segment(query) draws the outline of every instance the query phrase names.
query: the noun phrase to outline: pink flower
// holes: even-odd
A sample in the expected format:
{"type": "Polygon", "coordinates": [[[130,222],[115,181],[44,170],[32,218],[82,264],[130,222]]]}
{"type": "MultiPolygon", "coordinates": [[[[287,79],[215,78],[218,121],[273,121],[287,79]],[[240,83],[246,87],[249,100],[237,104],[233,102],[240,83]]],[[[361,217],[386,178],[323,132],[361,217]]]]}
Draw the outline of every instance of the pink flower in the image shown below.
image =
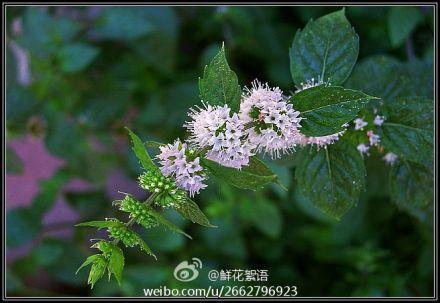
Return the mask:
{"type": "Polygon", "coordinates": [[[176,184],[181,188],[188,191],[192,197],[201,190],[208,186],[202,182],[207,178],[199,164],[200,160],[198,156],[192,161],[189,160],[187,154],[192,154],[192,151],[188,147],[178,139],[172,144],[168,144],[160,147],[160,153],[157,157],[161,165],[160,169],[163,175],[167,177],[170,176],[174,176],[176,180],[176,184]]]}
{"type": "Polygon", "coordinates": [[[374,134],[374,132],[370,130],[370,131],[367,132],[367,135],[369,138],[370,145],[373,146],[378,145],[378,144],[380,141],[380,136],[376,134],[374,134]]]}
{"type": "Polygon", "coordinates": [[[241,167],[249,164],[249,157],[253,155],[253,147],[246,138],[243,121],[240,120],[237,114],[230,115],[230,108],[226,105],[222,106],[212,106],[208,104],[203,104],[204,108],[197,107],[189,112],[189,116],[192,120],[184,124],[190,133],[189,142],[194,146],[201,149],[207,148],[206,158],[216,162],[224,166],[241,169],[241,167]]]}

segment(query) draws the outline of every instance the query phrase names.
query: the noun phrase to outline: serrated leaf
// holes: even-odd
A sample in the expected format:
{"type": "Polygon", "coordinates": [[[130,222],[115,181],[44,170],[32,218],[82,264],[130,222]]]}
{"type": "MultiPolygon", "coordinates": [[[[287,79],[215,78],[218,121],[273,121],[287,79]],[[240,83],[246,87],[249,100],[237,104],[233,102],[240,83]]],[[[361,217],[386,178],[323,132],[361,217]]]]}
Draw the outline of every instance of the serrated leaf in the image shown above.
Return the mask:
{"type": "Polygon", "coordinates": [[[423,97],[399,97],[385,103],[384,110],[386,116],[386,120],[381,129],[382,133],[381,144],[387,149],[403,158],[420,164],[429,166],[433,160],[433,138],[434,134],[433,113],[434,104],[433,101],[423,97]]]}
{"type": "Polygon", "coordinates": [[[431,99],[433,98],[434,87],[433,76],[434,78],[433,63],[415,59],[400,66],[400,71],[406,83],[402,91],[401,96],[423,96],[427,97],[431,99]]]}
{"type": "Polygon", "coordinates": [[[121,285],[122,279],[122,273],[124,265],[124,256],[122,250],[118,247],[114,245],[112,247],[112,251],[109,258],[108,268],[109,272],[113,273],[119,285],[121,285]]]}
{"type": "Polygon", "coordinates": [[[123,244],[127,247],[132,247],[136,245],[138,246],[148,254],[152,256],[156,259],[158,258],[156,256],[150,248],[140,236],[126,225],[121,222],[115,222],[120,224],[119,225],[113,226],[108,226],[109,236],[115,239],[121,240],[123,244]]]}
{"type": "Polygon", "coordinates": [[[401,63],[393,57],[380,55],[376,55],[364,59],[357,64],[345,85],[348,88],[360,90],[366,93],[380,98],[384,100],[389,100],[401,94],[409,80],[403,76],[400,70],[401,66],[401,63]]]}
{"type": "Polygon", "coordinates": [[[122,250],[116,245],[108,241],[102,240],[92,245],[92,248],[98,248],[102,252],[104,256],[108,261],[108,266],[109,276],[112,272],[117,280],[119,285],[121,284],[123,267],[124,267],[124,256],[122,250]]]}
{"type": "Polygon", "coordinates": [[[426,220],[431,213],[434,195],[433,188],[434,181],[432,169],[407,161],[399,161],[398,163],[394,164],[390,172],[390,177],[391,199],[398,207],[406,211],[421,220],[426,220]]]}
{"type": "Polygon", "coordinates": [[[296,94],[290,99],[295,109],[298,110],[303,118],[300,122],[302,126],[300,130],[304,135],[316,137],[333,134],[343,130],[342,125],[350,121],[355,118],[360,110],[371,100],[376,98],[362,92],[341,87],[322,85],[303,90],[296,94]]]}
{"type": "Polygon", "coordinates": [[[380,55],[374,55],[359,62],[355,67],[352,74],[345,84],[347,88],[357,89],[374,96],[379,97],[387,103],[394,98],[404,96],[424,96],[430,98],[433,96],[433,68],[432,63],[415,60],[407,63],[403,63],[392,57],[380,55]]]}
{"type": "Polygon", "coordinates": [[[108,263],[106,259],[101,255],[98,255],[93,261],[90,271],[88,279],[88,284],[91,284],[91,288],[93,288],[95,283],[100,279],[101,279],[105,272],[107,268],[108,263]]]}
{"type": "Polygon", "coordinates": [[[403,158],[423,165],[430,165],[433,160],[433,133],[423,129],[395,123],[386,122],[382,124],[382,129],[381,144],[388,150],[403,158]]]}
{"type": "Polygon", "coordinates": [[[101,255],[99,254],[94,254],[96,255],[92,255],[87,258],[81,265],[77,270],[75,274],[76,274],[83,268],[94,262],[97,258],[101,257],[101,255]]]}
{"type": "Polygon", "coordinates": [[[185,218],[191,221],[191,222],[199,224],[208,227],[217,227],[210,223],[208,219],[205,215],[200,209],[198,205],[192,200],[190,198],[186,198],[185,201],[179,203],[177,207],[175,209],[185,218]]]}
{"type": "Polygon", "coordinates": [[[322,211],[335,218],[338,219],[348,211],[352,206],[356,204],[359,198],[361,190],[365,188],[365,169],[363,160],[359,152],[352,146],[340,140],[339,142],[326,148],[318,150],[314,148],[309,150],[305,149],[302,151],[301,160],[296,170],[296,177],[299,187],[306,198],[310,199],[313,204],[322,211]]]}
{"type": "Polygon", "coordinates": [[[192,237],[183,231],[178,227],[164,217],[162,215],[150,208],[150,214],[151,214],[157,219],[159,223],[168,229],[174,232],[179,233],[189,238],[190,239],[192,239],[192,237]]]}
{"type": "Polygon", "coordinates": [[[425,97],[411,96],[405,97],[397,97],[390,100],[384,104],[384,113],[386,120],[425,130],[432,132],[434,129],[434,116],[433,112],[434,108],[434,101],[425,97]]]}
{"type": "Polygon", "coordinates": [[[213,59],[210,64],[205,67],[203,77],[199,79],[199,86],[200,96],[203,101],[213,105],[222,105],[226,104],[234,111],[238,110],[241,96],[241,89],[238,83],[238,79],[235,73],[230,68],[226,59],[224,44],[220,51],[213,59]]]}
{"type": "Polygon", "coordinates": [[[122,222],[118,221],[113,221],[109,220],[107,221],[95,221],[83,222],[75,225],[75,226],[80,227],[97,227],[98,229],[105,228],[113,227],[116,228],[121,227],[125,227],[125,226],[122,222]]]}
{"type": "Polygon", "coordinates": [[[139,160],[142,166],[147,170],[158,170],[158,169],[152,160],[145,146],[137,135],[132,132],[131,130],[126,127],[127,131],[128,131],[132,141],[133,145],[132,149],[139,160]]]}
{"type": "Polygon", "coordinates": [[[206,159],[202,159],[202,165],[214,176],[236,187],[243,189],[257,190],[263,188],[267,184],[271,182],[276,182],[277,176],[261,161],[255,157],[251,157],[248,165],[243,167],[241,170],[223,166],[213,161],[206,159]]]}
{"type": "Polygon", "coordinates": [[[292,46],[289,53],[290,57],[290,68],[293,80],[297,85],[313,78],[316,79],[319,77],[325,81],[329,80],[334,85],[341,85],[347,78],[356,62],[359,50],[359,38],[346,18],[344,9],[319,18],[316,21],[310,20],[302,31],[298,30],[293,41],[292,46]]]}
{"type": "Polygon", "coordinates": [[[419,7],[394,6],[390,8],[387,18],[388,26],[388,32],[391,43],[393,47],[396,47],[402,45],[408,37],[420,23],[423,19],[423,15],[419,7]]]}
{"type": "Polygon", "coordinates": [[[148,254],[152,256],[157,260],[157,258],[156,256],[151,249],[147,244],[140,236],[136,234],[138,239],[138,244],[141,248],[143,250],[148,254]]]}

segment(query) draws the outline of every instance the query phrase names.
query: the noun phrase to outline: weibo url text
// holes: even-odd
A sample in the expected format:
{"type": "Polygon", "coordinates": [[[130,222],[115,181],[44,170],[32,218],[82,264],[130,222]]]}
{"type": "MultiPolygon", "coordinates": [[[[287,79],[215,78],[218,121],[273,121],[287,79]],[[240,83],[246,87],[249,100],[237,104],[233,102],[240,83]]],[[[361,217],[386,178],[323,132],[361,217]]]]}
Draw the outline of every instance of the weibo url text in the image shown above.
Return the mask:
{"type": "Polygon", "coordinates": [[[228,286],[214,287],[210,286],[207,288],[184,288],[180,289],[174,288],[169,288],[165,286],[158,287],[160,288],[147,289],[143,289],[144,295],[146,297],[188,297],[211,298],[234,297],[294,297],[298,295],[297,286],[228,286]]]}

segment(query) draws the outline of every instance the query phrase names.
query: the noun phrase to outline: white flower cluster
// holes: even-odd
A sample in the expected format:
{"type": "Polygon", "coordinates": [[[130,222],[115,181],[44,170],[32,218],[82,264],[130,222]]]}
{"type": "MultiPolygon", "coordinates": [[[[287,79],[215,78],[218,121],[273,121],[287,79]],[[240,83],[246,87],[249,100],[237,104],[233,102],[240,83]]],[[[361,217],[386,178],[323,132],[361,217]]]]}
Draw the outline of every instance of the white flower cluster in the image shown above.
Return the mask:
{"type": "Polygon", "coordinates": [[[249,157],[253,155],[252,151],[253,147],[249,141],[245,137],[245,125],[244,121],[240,120],[237,114],[230,115],[230,109],[226,104],[222,107],[218,106],[213,106],[204,104],[204,108],[197,107],[189,112],[189,116],[193,120],[184,124],[191,134],[188,140],[191,144],[201,149],[207,149],[206,158],[219,163],[224,166],[240,169],[243,165],[248,165],[249,161],[249,157]]]}
{"type": "Polygon", "coordinates": [[[300,137],[299,131],[301,118],[299,117],[300,113],[293,108],[292,104],[288,103],[288,98],[284,96],[282,92],[278,87],[274,88],[270,88],[267,84],[262,85],[259,81],[253,81],[251,89],[247,89],[243,97],[240,107],[239,115],[240,119],[250,126],[247,130],[248,139],[256,148],[257,152],[269,153],[274,158],[280,157],[280,153],[284,153],[292,149],[299,143],[300,137]]]}
{"type": "Polygon", "coordinates": [[[328,86],[332,84],[328,81],[326,82],[322,80],[320,76],[319,75],[317,79],[313,78],[310,79],[305,82],[300,83],[300,86],[297,86],[297,91],[296,89],[295,93],[314,87],[322,85],[328,86]]]}
{"type": "Polygon", "coordinates": [[[192,150],[187,148],[186,144],[177,139],[173,144],[169,144],[160,147],[160,153],[157,157],[161,165],[160,170],[165,177],[172,176],[176,179],[176,185],[190,192],[190,196],[194,196],[195,193],[199,193],[200,190],[205,188],[207,185],[202,182],[207,178],[203,173],[203,169],[200,165],[200,158],[196,157],[190,162],[189,157],[195,152],[192,150]]]}
{"type": "MultiPolygon", "coordinates": [[[[362,157],[364,155],[370,156],[369,151],[372,146],[377,147],[382,153],[383,149],[380,145],[380,136],[372,130],[367,130],[366,135],[368,138],[368,142],[359,144],[356,149],[361,153],[362,157]]],[[[398,157],[397,155],[389,151],[382,159],[388,164],[393,165],[397,161],[398,157]]],[[[362,131],[365,129],[363,128],[369,124],[361,118],[358,118],[353,121],[355,130],[362,131]]],[[[376,126],[381,126],[385,120],[385,117],[383,116],[376,115],[373,120],[373,124],[376,126]]],[[[375,114],[377,111],[375,108],[375,114]]]]}
{"type": "MultiPolygon", "coordinates": [[[[300,131],[302,118],[299,111],[296,111],[288,99],[278,87],[272,88],[255,80],[250,88],[246,88],[243,94],[238,113],[233,113],[227,105],[221,106],[208,104],[203,102],[201,107],[197,106],[191,109],[188,114],[190,121],[185,122],[184,126],[190,134],[187,141],[191,148],[177,139],[173,144],[160,147],[161,152],[157,157],[160,161],[162,173],[166,176],[173,176],[176,180],[176,184],[181,188],[190,192],[191,197],[207,186],[203,182],[206,177],[197,155],[201,155],[224,166],[239,169],[249,164],[249,158],[257,153],[265,153],[270,154],[272,158],[278,158],[283,154],[292,151],[298,145],[303,146],[309,144],[319,147],[324,147],[337,141],[345,132],[348,124],[342,125],[345,129],[335,134],[319,137],[305,137],[300,131]]],[[[320,85],[331,85],[319,79],[316,81],[312,79],[301,86],[297,92],[306,89],[320,85]]]]}
{"type": "Polygon", "coordinates": [[[302,135],[301,134],[300,144],[304,146],[305,145],[316,145],[318,148],[325,147],[330,144],[332,144],[338,140],[346,131],[348,126],[348,122],[341,126],[345,129],[337,133],[329,135],[316,137],[309,137],[302,135]]]}

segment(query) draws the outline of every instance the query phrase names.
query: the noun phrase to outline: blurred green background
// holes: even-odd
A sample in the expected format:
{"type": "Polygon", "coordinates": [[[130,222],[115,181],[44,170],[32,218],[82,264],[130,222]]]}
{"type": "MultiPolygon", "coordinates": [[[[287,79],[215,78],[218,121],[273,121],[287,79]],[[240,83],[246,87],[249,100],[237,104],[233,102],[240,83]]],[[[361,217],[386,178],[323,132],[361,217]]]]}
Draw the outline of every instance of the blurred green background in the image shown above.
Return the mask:
{"type": "MultiPolygon", "coordinates": [[[[130,192],[141,198],[147,195],[135,185],[140,169],[123,127],[128,126],[145,139],[170,142],[176,137],[185,138],[182,127],[188,108],[199,103],[197,81],[203,69],[224,42],[231,67],[237,74],[241,85],[248,85],[255,77],[289,92],[295,89],[290,76],[288,50],[297,29],[302,28],[311,17],[315,19],[341,7],[7,7],[7,294],[7,296],[142,296],[145,287],[204,287],[212,283],[206,278],[209,269],[269,269],[269,282],[265,285],[297,285],[299,296],[431,296],[433,292],[433,241],[432,225],[400,210],[389,200],[387,172],[389,168],[378,158],[367,158],[368,186],[357,206],[338,222],[319,212],[299,192],[292,177],[295,169],[294,157],[268,163],[290,189],[287,193],[272,185],[259,192],[239,190],[213,180],[196,200],[218,229],[210,229],[185,222],[172,212],[169,217],[193,236],[193,241],[159,228],[141,233],[159,257],[158,262],[135,249],[125,249],[126,267],[122,288],[103,278],[91,291],[86,284],[87,270],[75,275],[76,269],[91,252],[89,239],[103,236],[92,229],[72,228],[76,222],[122,215],[111,206],[112,200],[122,197],[117,191],[130,192]],[[177,263],[199,257],[204,265],[199,278],[187,283],[177,281],[172,274],[177,263]]],[[[387,54],[404,62],[417,59],[433,63],[433,10],[426,7],[413,8],[410,15],[401,20],[387,7],[358,7],[346,7],[346,15],[360,37],[360,60],[379,54],[387,54]],[[391,28],[403,22],[410,38],[389,37],[391,28]]]]}

